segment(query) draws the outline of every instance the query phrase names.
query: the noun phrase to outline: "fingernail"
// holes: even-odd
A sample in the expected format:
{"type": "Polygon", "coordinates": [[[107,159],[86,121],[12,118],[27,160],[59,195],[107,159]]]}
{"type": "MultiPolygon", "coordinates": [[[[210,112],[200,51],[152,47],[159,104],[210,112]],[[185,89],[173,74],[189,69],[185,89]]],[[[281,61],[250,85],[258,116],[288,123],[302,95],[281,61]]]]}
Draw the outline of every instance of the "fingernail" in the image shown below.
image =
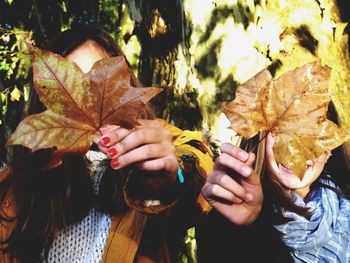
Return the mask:
{"type": "Polygon", "coordinates": [[[252,194],[248,193],[247,193],[245,197],[248,202],[249,200],[249,202],[253,200],[253,198],[252,194]]]}
{"type": "Polygon", "coordinates": [[[250,167],[246,166],[244,166],[241,170],[244,176],[249,176],[251,174],[252,170],[250,167]]]}
{"type": "Polygon", "coordinates": [[[106,145],[110,142],[110,138],[106,136],[107,137],[102,137],[102,139],[101,139],[104,145],[106,145]]]}
{"type": "Polygon", "coordinates": [[[107,151],[110,158],[112,158],[117,155],[117,150],[114,148],[109,148],[111,149],[107,149],[109,150],[107,151]]]}
{"type": "Polygon", "coordinates": [[[241,151],[240,153],[239,151],[239,155],[238,153],[240,159],[243,161],[247,160],[248,158],[248,153],[243,151],[241,151]]]}
{"type": "Polygon", "coordinates": [[[237,197],[236,198],[236,203],[240,204],[241,202],[242,204],[243,200],[237,197]]]}
{"type": "Polygon", "coordinates": [[[117,169],[120,165],[118,160],[117,159],[113,159],[111,162],[111,166],[113,169],[117,169]]]}

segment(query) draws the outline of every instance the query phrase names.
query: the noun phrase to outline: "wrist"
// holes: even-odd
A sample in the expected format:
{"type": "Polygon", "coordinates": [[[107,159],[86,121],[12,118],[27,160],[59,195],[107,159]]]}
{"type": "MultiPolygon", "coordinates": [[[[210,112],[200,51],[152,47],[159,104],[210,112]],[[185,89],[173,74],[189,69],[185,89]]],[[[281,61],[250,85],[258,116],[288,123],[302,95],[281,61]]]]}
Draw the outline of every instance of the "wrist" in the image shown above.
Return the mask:
{"type": "Polygon", "coordinates": [[[260,215],[262,211],[262,204],[261,204],[255,208],[251,214],[249,218],[244,225],[248,226],[254,224],[256,222],[260,215]]]}
{"type": "Polygon", "coordinates": [[[177,170],[171,173],[162,172],[158,171],[151,171],[137,170],[137,168],[134,172],[138,179],[144,187],[146,191],[155,193],[161,191],[163,191],[163,189],[167,189],[171,187],[176,184],[177,178],[177,170]]]}

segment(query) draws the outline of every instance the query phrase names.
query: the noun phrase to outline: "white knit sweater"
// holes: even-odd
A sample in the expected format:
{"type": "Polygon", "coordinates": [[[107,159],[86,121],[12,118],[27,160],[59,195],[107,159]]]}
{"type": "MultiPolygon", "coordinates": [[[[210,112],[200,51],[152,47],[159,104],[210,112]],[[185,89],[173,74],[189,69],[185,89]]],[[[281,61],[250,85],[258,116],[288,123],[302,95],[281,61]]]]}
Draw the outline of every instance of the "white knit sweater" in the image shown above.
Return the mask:
{"type": "MultiPolygon", "coordinates": [[[[41,261],[51,263],[63,262],[64,263],[94,263],[101,262],[108,235],[111,225],[111,217],[108,215],[99,211],[94,206],[85,218],[80,222],[62,229],[57,235],[54,240],[48,254],[48,258],[41,261]]],[[[90,170],[93,182],[94,195],[98,195],[99,187],[101,178],[106,168],[99,166],[100,162],[108,156],[100,152],[89,151],[86,155],[93,165],[90,170]]]]}

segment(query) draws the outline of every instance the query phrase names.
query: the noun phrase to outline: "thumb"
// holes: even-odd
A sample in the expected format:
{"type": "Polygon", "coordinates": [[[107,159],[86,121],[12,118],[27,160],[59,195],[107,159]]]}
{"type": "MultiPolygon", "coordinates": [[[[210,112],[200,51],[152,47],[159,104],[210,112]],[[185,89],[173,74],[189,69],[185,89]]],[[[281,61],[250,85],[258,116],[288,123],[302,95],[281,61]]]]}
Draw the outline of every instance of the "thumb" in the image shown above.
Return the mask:
{"type": "Polygon", "coordinates": [[[103,135],[107,133],[113,129],[114,127],[111,125],[103,125],[105,126],[101,126],[99,129],[100,134],[103,135]]]}
{"type": "Polygon", "coordinates": [[[153,120],[141,119],[136,120],[139,122],[141,127],[160,127],[161,125],[159,121],[157,120],[153,120]]]}

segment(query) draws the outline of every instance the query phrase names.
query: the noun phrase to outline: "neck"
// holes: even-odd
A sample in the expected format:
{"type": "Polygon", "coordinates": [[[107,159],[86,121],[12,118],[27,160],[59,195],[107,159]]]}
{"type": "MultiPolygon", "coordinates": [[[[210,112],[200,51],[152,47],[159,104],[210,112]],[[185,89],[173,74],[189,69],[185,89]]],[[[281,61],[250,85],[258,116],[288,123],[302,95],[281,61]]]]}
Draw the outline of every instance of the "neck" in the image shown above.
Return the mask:
{"type": "Polygon", "coordinates": [[[295,192],[300,196],[303,198],[305,198],[310,191],[310,187],[308,185],[307,187],[299,189],[296,189],[295,192]]]}

